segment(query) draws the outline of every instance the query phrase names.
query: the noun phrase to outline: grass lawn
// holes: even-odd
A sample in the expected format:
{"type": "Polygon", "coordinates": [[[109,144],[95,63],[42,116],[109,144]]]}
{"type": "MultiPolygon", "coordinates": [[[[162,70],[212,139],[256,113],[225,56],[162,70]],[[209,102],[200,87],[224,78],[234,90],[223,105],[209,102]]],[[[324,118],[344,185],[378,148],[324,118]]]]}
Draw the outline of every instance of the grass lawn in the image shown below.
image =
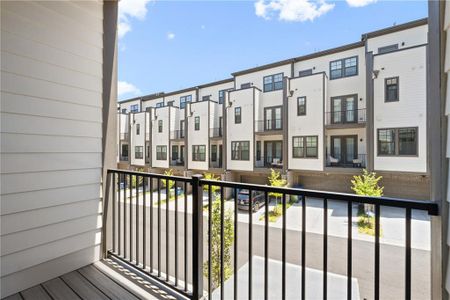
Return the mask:
{"type": "MultiPolygon", "coordinates": [[[[282,214],[282,204],[280,203],[278,203],[273,209],[268,211],[269,222],[271,222],[273,223],[277,221],[280,216],[281,218],[282,214]]],[[[291,198],[286,204],[286,210],[291,207],[294,202],[291,198]]],[[[263,221],[265,220],[265,213],[263,213],[258,220],[263,221]]]]}

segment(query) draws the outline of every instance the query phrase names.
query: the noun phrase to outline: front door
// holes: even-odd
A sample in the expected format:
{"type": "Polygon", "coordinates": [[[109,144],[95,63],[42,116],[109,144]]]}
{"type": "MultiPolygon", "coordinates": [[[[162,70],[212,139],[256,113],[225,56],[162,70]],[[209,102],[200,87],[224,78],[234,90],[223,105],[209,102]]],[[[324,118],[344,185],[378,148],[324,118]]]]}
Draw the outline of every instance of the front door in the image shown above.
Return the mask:
{"type": "Polygon", "coordinates": [[[222,166],[222,145],[219,145],[218,156],[219,164],[219,168],[223,167],[222,166]]]}
{"type": "Polygon", "coordinates": [[[334,158],[340,160],[335,164],[342,166],[353,166],[353,160],[358,158],[357,147],[357,136],[331,136],[331,156],[334,158]]]}
{"type": "Polygon", "coordinates": [[[282,159],[282,141],[267,141],[265,142],[264,143],[264,153],[265,153],[264,157],[265,165],[268,167],[277,166],[281,165],[282,159]]]}
{"type": "Polygon", "coordinates": [[[356,95],[347,96],[337,97],[332,98],[332,124],[347,123],[353,123],[357,121],[357,99],[356,95]]]}

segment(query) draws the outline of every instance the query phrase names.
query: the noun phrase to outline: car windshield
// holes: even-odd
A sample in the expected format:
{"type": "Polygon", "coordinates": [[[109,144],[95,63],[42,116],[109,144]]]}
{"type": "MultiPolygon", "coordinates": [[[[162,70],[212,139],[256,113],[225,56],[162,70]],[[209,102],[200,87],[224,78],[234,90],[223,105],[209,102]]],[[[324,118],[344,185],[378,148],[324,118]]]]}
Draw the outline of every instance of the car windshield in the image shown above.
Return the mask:
{"type": "Polygon", "coordinates": [[[241,200],[248,200],[249,198],[249,194],[248,190],[242,190],[240,191],[239,191],[238,195],[238,199],[241,200]]]}

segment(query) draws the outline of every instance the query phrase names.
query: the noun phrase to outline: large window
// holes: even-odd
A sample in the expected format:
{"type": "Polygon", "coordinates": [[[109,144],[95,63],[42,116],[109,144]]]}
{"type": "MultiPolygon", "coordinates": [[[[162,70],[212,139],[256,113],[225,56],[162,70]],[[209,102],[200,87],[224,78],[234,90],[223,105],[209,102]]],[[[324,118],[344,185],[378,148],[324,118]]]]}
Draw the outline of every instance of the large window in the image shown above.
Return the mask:
{"type": "Polygon", "coordinates": [[[135,113],[139,111],[139,105],[137,104],[133,105],[131,105],[130,108],[130,112],[135,113]]]}
{"type": "Polygon", "coordinates": [[[297,115],[299,116],[306,115],[306,97],[302,96],[297,98],[297,115]]]}
{"type": "Polygon", "coordinates": [[[178,149],[179,149],[178,145],[172,145],[172,149],[171,160],[178,160],[178,149]]]}
{"type": "Polygon", "coordinates": [[[330,63],[330,79],[336,79],[346,77],[353,76],[358,74],[358,60],[357,56],[353,56],[355,57],[346,58],[338,60],[332,61],[330,63]]]}
{"type": "Polygon", "coordinates": [[[235,124],[240,124],[242,119],[241,118],[241,107],[235,107],[235,116],[234,121],[235,119],[235,124]]]}
{"type": "Polygon", "coordinates": [[[225,98],[226,91],[227,92],[234,89],[231,88],[231,89],[227,89],[221,90],[218,92],[218,96],[219,104],[222,104],[224,102],[225,98]]]}
{"type": "Polygon", "coordinates": [[[204,145],[193,145],[192,148],[192,161],[205,161],[206,159],[206,146],[204,145]]]}
{"type": "Polygon", "coordinates": [[[378,54],[386,53],[398,50],[398,44],[393,44],[391,45],[386,46],[382,47],[379,47],[378,50],[378,54]]]}
{"type": "Polygon", "coordinates": [[[283,73],[279,73],[277,74],[266,76],[263,79],[263,84],[264,82],[263,88],[264,92],[274,91],[275,90],[279,90],[283,89],[283,73]]]}
{"type": "Polygon", "coordinates": [[[211,145],[211,161],[215,162],[216,160],[217,162],[217,145],[211,145]]]}
{"type": "Polygon", "coordinates": [[[181,109],[185,108],[187,102],[191,102],[192,100],[192,95],[186,95],[188,96],[184,96],[180,97],[180,107],[181,109]]]}
{"type": "Polygon", "coordinates": [[[163,120],[158,120],[158,132],[161,133],[162,133],[163,129],[163,120]]]}
{"type": "Polygon", "coordinates": [[[143,146],[135,146],[135,159],[142,159],[143,157],[143,146]]]}
{"type": "Polygon", "coordinates": [[[399,101],[399,77],[392,77],[390,78],[386,78],[385,81],[385,102],[394,102],[399,101]]]}
{"type": "Polygon", "coordinates": [[[140,135],[140,124],[136,124],[136,135],[140,135]]]}
{"type": "Polygon", "coordinates": [[[234,160],[249,160],[249,141],[234,141],[236,142],[231,142],[231,159],[234,160]]]}
{"type": "Polygon", "coordinates": [[[159,108],[164,106],[164,102],[160,102],[156,103],[156,108],[159,108]]]}
{"type": "Polygon", "coordinates": [[[303,77],[308,76],[313,74],[313,70],[311,69],[306,69],[304,70],[300,70],[299,73],[299,77],[303,77]]]}
{"type": "Polygon", "coordinates": [[[156,148],[156,159],[159,160],[167,160],[167,146],[157,145],[156,148]]]}
{"type": "Polygon", "coordinates": [[[281,130],[282,128],[282,107],[280,106],[278,107],[268,107],[264,108],[264,129],[265,131],[274,130],[281,130]]]}
{"type": "Polygon", "coordinates": [[[196,116],[194,122],[194,128],[196,131],[200,130],[200,117],[198,116],[196,116]]]}
{"type": "Polygon", "coordinates": [[[297,137],[293,137],[293,146],[292,153],[293,158],[317,158],[318,156],[318,136],[295,136],[297,137]]]}
{"type": "Polygon", "coordinates": [[[122,157],[128,157],[128,144],[122,144],[122,150],[121,148],[122,157]]]}
{"type": "Polygon", "coordinates": [[[417,131],[417,127],[411,127],[409,128],[398,128],[382,129],[378,129],[378,156],[413,156],[417,155],[418,139],[417,131]]]}
{"type": "Polygon", "coordinates": [[[185,122],[186,121],[182,120],[180,122],[180,138],[184,138],[185,134],[184,136],[185,126],[185,122]]]}

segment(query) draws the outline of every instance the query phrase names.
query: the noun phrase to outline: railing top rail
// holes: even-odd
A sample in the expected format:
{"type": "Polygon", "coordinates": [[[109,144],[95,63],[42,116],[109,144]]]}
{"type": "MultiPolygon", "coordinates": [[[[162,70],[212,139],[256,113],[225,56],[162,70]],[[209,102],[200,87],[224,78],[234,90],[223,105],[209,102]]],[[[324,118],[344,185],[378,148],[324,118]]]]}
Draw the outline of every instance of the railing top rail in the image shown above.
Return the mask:
{"type": "Polygon", "coordinates": [[[155,178],[160,179],[174,180],[184,182],[188,182],[188,183],[192,182],[192,178],[188,177],[170,175],[166,175],[154,173],[147,172],[133,171],[117,169],[108,169],[108,174],[113,173],[131,175],[135,175],[139,176],[155,178]]]}
{"type": "Polygon", "coordinates": [[[408,208],[427,211],[429,215],[438,215],[439,211],[438,204],[427,200],[415,200],[387,197],[382,197],[364,196],[346,193],[333,192],[319,191],[306,189],[294,188],[274,187],[266,185],[262,185],[245,183],[240,183],[224,181],[218,181],[202,179],[200,181],[200,185],[212,185],[224,187],[234,188],[249,189],[255,191],[282,193],[289,195],[305,196],[332,200],[349,201],[367,204],[377,204],[383,206],[387,206],[403,208],[408,208]]]}

